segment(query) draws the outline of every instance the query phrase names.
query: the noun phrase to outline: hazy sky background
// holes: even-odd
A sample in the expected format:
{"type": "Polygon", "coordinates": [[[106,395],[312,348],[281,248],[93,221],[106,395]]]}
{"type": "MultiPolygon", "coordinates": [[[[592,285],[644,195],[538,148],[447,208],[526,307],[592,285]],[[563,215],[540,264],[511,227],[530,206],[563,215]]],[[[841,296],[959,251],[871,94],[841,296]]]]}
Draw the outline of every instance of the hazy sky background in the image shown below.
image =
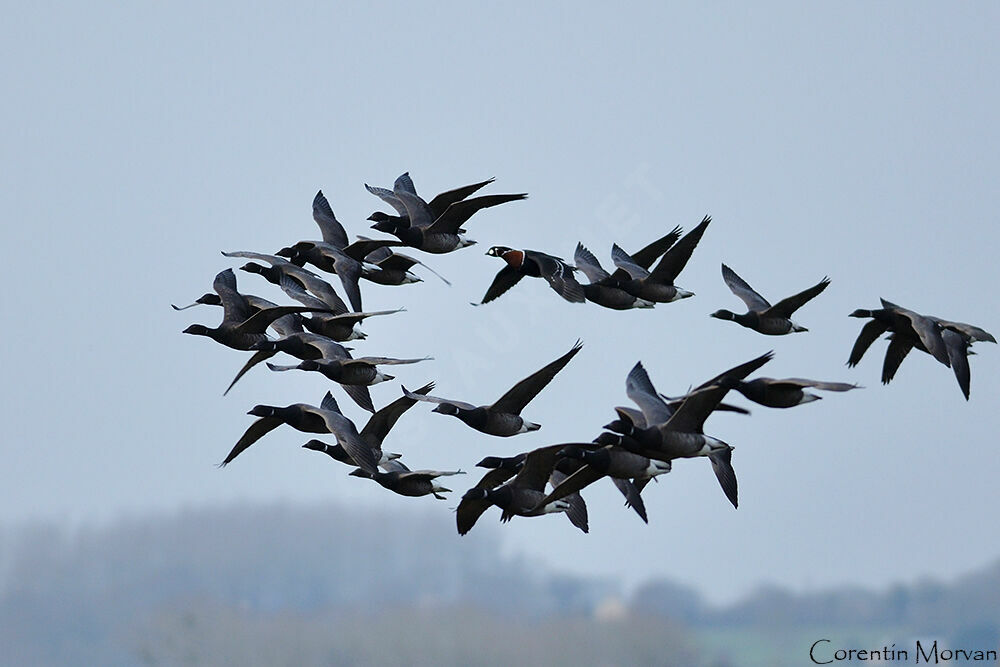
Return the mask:
{"type": "MultiPolygon", "coordinates": [[[[1000,556],[996,519],[1000,377],[1000,349],[980,343],[972,360],[972,399],[966,404],[951,372],[924,354],[912,353],[889,388],[878,383],[885,343],[877,343],[856,370],[843,365],[863,322],[846,315],[883,297],[919,311],[998,330],[995,289],[1000,167],[997,123],[1000,7],[991,3],[690,4],[683,7],[572,4],[328,5],[10,4],[0,29],[0,49],[4,308],[0,522],[89,521],[224,502],[336,498],[350,505],[436,513],[446,523],[482,456],[595,437],[624,398],[624,375],[641,358],[659,390],[674,394],[770,349],[777,354],[762,374],[859,382],[867,388],[787,411],[753,406],[753,416],[714,415],[705,430],[733,444],[741,505],[733,511],[704,459],[684,461],[645,493],[650,525],[630,513],[607,482],[588,490],[592,533],[583,536],[561,516],[497,524],[495,509],[469,534],[500,529],[509,548],[566,568],[631,581],[660,574],[695,586],[716,600],[728,600],[765,580],[804,589],[849,582],[870,585],[961,573],[1000,556]],[[414,468],[468,469],[449,502],[399,497],[298,446],[310,437],[283,426],[223,470],[214,468],[250,423],[253,404],[318,403],[330,383],[318,375],[254,369],[225,399],[220,395],[247,355],[180,332],[192,322],[218,324],[219,309],[170,310],[210,290],[214,274],[230,265],[219,250],[273,250],[319,233],[310,216],[312,196],[321,187],[350,234],[374,234],[364,217],[382,207],[362,183],[386,185],[407,169],[424,196],[495,175],[491,192],[529,192],[530,199],[478,214],[466,227],[480,245],[426,261],[452,280],[392,288],[361,283],[367,309],[406,307],[408,312],[367,322],[363,354],[437,357],[395,373],[411,389],[433,378],[441,395],[485,404],[583,338],[584,350],[524,412],[543,429],[508,440],[486,436],[417,405],[384,443],[414,468]],[[489,307],[473,308],[502,263],[483,254],[491,244],[538,249],[570,258],[579,239],[609,267],[612,242],[634,250],[678,224],[690,230],[706,213],[714,220],[679,281],[697,297],[649,311],[617,312],[563,301],[541,281],[527,280],[489,307]],[[796,314],[809,333],[773,338],[707,316],[716,309],[741,307],[719,276],[723,260],[773,302],[830,276],[832,286],[796,314]]],[[[237,271],[240,289],[285,302],[285,295],[259,277],[237,271]]],[[[372,388],[378,406],[400,395],[395,381],[372,388]]],[[[366,415],[335,390],[347,414],[363,424],[366,415]]]]}

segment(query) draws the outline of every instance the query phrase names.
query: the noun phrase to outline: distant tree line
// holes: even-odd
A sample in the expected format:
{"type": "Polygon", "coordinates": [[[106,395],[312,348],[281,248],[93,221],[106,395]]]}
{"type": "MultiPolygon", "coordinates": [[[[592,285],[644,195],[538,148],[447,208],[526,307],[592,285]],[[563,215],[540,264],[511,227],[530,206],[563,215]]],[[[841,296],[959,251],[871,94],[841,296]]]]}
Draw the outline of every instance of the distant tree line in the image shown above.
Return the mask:
{"type": "Polygon", "coordinates": [[[243,505],[124,520],[108,526],[69,530],[37,524],[0,535],[0,642],[11,664],[401,664],[434,662],[440,664],[643,664],[724,665],[692,637],[692,628],[709,635],[716,631],[860,625],[996,647],[1000,621],[1000,563],[947,585],[929,581],[879,592],[850,588],[801,595],[770,586],[722,609],[707,604],[695,588],[665,580],[648,581],[626,597],[616,582],[569,575],[518,557],[502,556],[497,532],[484,528],[454,544],[453,527],[426,513],[397,514],[332,505],[301,507],[243,505]]]}

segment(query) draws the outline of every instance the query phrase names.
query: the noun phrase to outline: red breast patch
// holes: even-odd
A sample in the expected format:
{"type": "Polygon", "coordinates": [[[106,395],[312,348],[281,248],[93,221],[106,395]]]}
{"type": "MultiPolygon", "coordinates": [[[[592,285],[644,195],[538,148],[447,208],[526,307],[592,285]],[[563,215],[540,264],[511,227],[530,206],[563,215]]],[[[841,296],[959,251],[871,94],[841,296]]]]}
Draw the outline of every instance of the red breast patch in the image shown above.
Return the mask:
{"type": "Polygon", "coordinates": [[[524,252],[520,250],[509,250],[501,256],[512,268],[518,268],[523,264],[524,258],[524,252]]]}

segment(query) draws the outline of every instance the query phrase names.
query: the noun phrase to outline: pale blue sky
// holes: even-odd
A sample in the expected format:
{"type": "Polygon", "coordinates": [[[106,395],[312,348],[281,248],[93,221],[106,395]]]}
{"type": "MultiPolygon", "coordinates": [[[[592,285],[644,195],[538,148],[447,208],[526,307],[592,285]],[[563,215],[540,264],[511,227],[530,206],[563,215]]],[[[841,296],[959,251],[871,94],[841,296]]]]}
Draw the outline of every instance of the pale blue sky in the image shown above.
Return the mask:
{"type": "MultiPolygon", "coordinates": [[[[168,305],[199,297],[228,263],[219,250],[271,250],[318,234],[309,214],[312,195],[322,187],[349,233],[370,233],[365,217],[380,206],[361,184],[386,185],[407,169],[423,194],[495,176],[494,192],[530,192],[530,199],[479,214],[467,227],[480,246],[426,260],[454,282],[387,288],[363,284],[366,307],[407,307],[406,313],[370,321],[364,353],[437,358],[396,373],[409,386],[436,379],[439,394],[486,403],[582,338],[586,347],[524,413],[541,431],[512,439],[491,438],[417,406],[385,443],[414,467],[470,468],[481,456],[594,437],[624,399],[624,374],[641,358],[659,389],[673,394],[771,348],[777,351],[765,374],[860,382],[868,388],[782,412],[754,406],[752,417],[713,416],[706,430],[733,444],[742,507],[729,507],[705,460],[685,461],[646,493],[650,526],[628,513],[609,484],[590,490],[591,535],[579,534],[561,517],[514,521],[501,529],[509,547],[572,569],[630,580],[664,574],[726,600],[765,580],[809,589],[842,582],[869,584],[957,574],[1000,556],[995,520],[1000,349],[981,343],[972,362],[972,400],[966,404],[950,372],[925,355],[911,355],[890,387],[879,385],[882,343],[854,370],[843,366],[861,323],[846,314],[884,297],[917,310],[998,330],[994,287],[999,174],[997,4],[896,3],[632,5],[383,5],[95,4],[8,5],[0,32],[0,57],[5,277],[2,415],[5,427],[0,523],[34,518],[87,521],[241,499],[339,499],[361,505],[436,512],[443,522],[476,473],[457,482],[453,502],[400,498],[298,448],[308,438],[290,430],[274,431],[224,471],[214,467],[253,419],[245,414],[256,403],[318,402],[329,384],[322,377],[254,369],[225,399],[220,395],[245,355],[179,332],[192,322],[217,323],[214,308],[174,313],[168,305]],[[500,264],[482,253],[494,243],[570,256],[581,240],[608,266],[611,242],[635,249],[678,224],[693,228],[705,213],[715,219],[678,283],[698,296],[650,311],[621,313],[563,302],[540,281],[526,281],[494,305],[473,310],[500,264]],[[782,298],[830,275],[831,288],[796,314],[809,333],[773,339],[707,316],[740,305],[719,277],[724,260],[767,297],[782,298]]],[[[284,300],[273,286],[240,271],[240,289],[284,300]]],[[[378,406],[398,396],[397,382],[372,389],[378,406]]],[[[493,512],[475,530],[495,529],[493,512]]]]}

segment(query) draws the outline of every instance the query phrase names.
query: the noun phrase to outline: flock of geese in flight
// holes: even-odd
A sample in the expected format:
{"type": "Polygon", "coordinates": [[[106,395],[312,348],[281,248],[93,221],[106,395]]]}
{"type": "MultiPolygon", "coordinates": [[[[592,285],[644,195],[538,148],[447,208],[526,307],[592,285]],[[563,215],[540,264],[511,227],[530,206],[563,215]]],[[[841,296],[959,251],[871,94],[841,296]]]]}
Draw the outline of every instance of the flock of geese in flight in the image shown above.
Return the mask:
{"type": "MultiPolygon", "coordinates": [[[[323,239],[298,241],[271,254],[242,251],[222,253],[227,257],[250,260],[239,268],[275,284],[300,305],[281,305],[238,291],[235,273],[229,268],[216,275],[212,290],[179,311],[200,304],[223,306],[222,322],[215,328],[193,323],[183,333],[206,336],[230,348],[252,353],[226,390],[262,361],[274,372],[297,370],[322,373],[370,416],[362,428],[344,414],[330,391],[317,407],[303,402],[285,406],[256,405],[248,414],[257,417],[219,465],[226,466],[264,435],[284,424],[304,433],[334,436],[335,445],[313,438],[302,446],[354,467],[350,475],[369,479],[400,495],[445,497],[439,479],[462,471],[412,470],[400,461],[401,455],[383,450],[383,442],[401,415],[418,403],[432,403],[434,412],[455,417],[475,431],[508,438],[540,428],[520,414],[583,347],[579,340],[568,352],[516,383],[493,403],[482,405],[432,395],[433,381],[413,391],[401,386],[402,396],[376,411],[367,387],[394,378],[382,368],[431,359],[355,356],[342,343],[366,338],[359,326],[365,319],[399,311],[363,311],[360,280],[395,286],[421,281],[414,268],[432,270],[420,260],[396,251],[404,247],[438,255],[473,245],[463,227],[478,211],[526,198],[526,194],[474,195],[493,179],[442,192],[428,202],[419,196],[408,174],[401,175],[390,189],[364,186],[395,211],[371,214],[372,228],[396,238],[351,241],[321,191],[313,200],[313,216],[323,239]],[[338,277],[350,307],[327,280],[306,266],[338,277]],[[296,358],[297,365],[279,365],[267,361],[280,353],[296,358]]],[[[492,505],[501,509],[501,521],[562,511],[582,531],[588,532],[587,508],[580,491],[607,476],[642,520],[649,522],[641,493],[650,480],[671,470],[674,459],[707,457],[728,500],[737,507],[737,483],[729,444],[704,433],[704,422],[713,411],[749,412],[722,400],[731,389],[763,407],[789,408],[821,398],[810,390],[845,392],[858,385],[796,378],[749,377],[773,357],[770,352],[716,375],[677,398],[658,393],[640,361],[626,375],[626,395],[637,407],[614,407],[616,417],[594,441],[552,444],[510,457],[487,456],[476,465],[488,470],[477,484],[464,493],[456,511],[458,533],[465,535],[492,505]]],[[[631,254],[615,244],[610,253],[616,270],[610,274],[587,248],[578,243],[573,263],[537,250],[492,246],[486,254],[504,261],[478,306],[496,300],[525,277],[542,278],[567,302],[590,302],[611,309],[647,308],[694,296],[675,282],[712,220],[707,216],[686,235],[679,226],[631,254]]],[[[965,397],[969,399],[971,344],[996,339],[979,327],[918,313],[883,300],[879,309],[857,309],[850,316],[867,319],[847,360],[853,368],[879,336],[889,334],[881,381],[889,384],[906,355],[915,348],[951,368],[965,397]]],[[[773,305],[724,263],[721,274],[728,288],[747,306],[744,314],[718,309],[711,317],[731,321],[766,336],[808,331],[790,317],[829,285],[828,278],[773,305]]]]}

